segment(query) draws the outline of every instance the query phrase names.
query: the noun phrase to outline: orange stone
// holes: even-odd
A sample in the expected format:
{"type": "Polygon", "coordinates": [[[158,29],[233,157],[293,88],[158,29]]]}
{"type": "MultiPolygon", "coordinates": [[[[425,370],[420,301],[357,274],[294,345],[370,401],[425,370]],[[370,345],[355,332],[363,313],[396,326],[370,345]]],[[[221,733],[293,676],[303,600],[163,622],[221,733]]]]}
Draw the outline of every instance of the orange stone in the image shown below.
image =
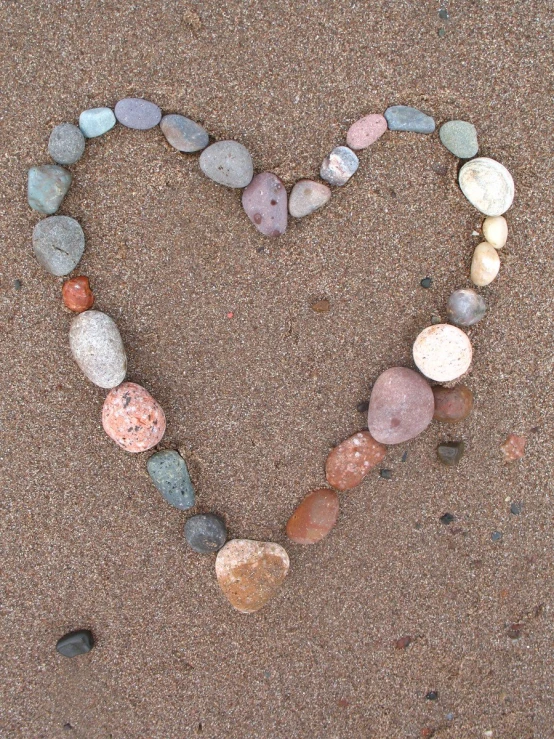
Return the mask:
{"type": "Polygon", "coordinates": [[[135,453],[146,451],[156,446],[163,437],[166,427],[165,415],[162,408],[144,388],[132,382],[125,382],[109,392],[104,403],[102,413],[102,422],[104,430],[111,439],[128,452],[135,453]]]}
{"type": "Polygon", "coordinates": [[[286,550],[276,543],[236,539],[228,542],[218,552],[215,565],[217,579],[219,586],[234,608],[243,613],[252,613],[263,607],[279,590],[288,572],[290,562],[286,550]]]}
{"type": "Polygon", "coordinates": [[[433,419],[440,422],[451,423],[455,423],[463,420],[468,417],[472,410],[473,406],[473,394],[465,385],[461,384],[451,388],[437,386],[432,388],[435,402],[435,407],[433,419]]]}
{"type": "Polygon", "coordinates": [[[375,440],[367,430],[355,434],[344,441],[331,451],[326,462],[326,479],[330,485],[340,491],[346,491],[359,485],[371,469],[382,461],[386,453],[386,447],[375,440]]]}
{"type": "Polygon", "coordinates": [[[84,276],[79,276],[68,280],[63,284],[62,291],[62,296],[65,306],[72,311],[78,313],[84,312],[92,307],[94,303],[94,296],[91,290],[88,277],[84,276]]]}
{"type": "Polygon", "coordinates": [[[334,526],[338,517],[339,507],[338,496],[335,491],[327,488],[322,488],[310,492],[298,506],[288,521],[286,528],[287,536],[293,541],[300,544],[313,544],[324,538],[334,526]]]}
{"type": "Polygon", "coordinates": [[[525,438],[512,433],[507,438],[505,442],[500,446],[504,454],[505,460],[508,464],[523,457],[526,442],[525,438]]]}

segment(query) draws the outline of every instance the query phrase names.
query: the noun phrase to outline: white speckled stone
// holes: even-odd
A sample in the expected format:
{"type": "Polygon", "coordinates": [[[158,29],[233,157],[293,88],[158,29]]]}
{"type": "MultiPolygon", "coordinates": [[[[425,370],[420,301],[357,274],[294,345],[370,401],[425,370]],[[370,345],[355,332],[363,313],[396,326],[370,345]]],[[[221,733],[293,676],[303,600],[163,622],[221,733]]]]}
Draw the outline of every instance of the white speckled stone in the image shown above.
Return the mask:
{"type": "Polygon", "coordinates": [[[316,211],[326,205],[331,197],[331,189],[324,184],[311,180],[304,179],[297,182],[294,186],[289,197],[289,211],[290,215],[296,218],[302,218],[316,211]]]}
{"type": "Polygon", "coordinates": [[[349,148],[345,146],[338,146],[324,159],[320,169],[320,177],[332,185],[339,186],[345,185],[357,170],[359,165],[359,160],[356,154],[349,148]]]}
{"type": "Polygon", "coordinates": [[[99,311],[88,310],[73,319],[70,327],[69,340],[71,352],[80,369],[90,381],[102,388],[113,388],[121,384],[124,380],[127,368],[126,354],[119,331],[114,321],[107,315],[99,311]]]}
{"type": "Polygon", "coordinates": [[[462,376],[469,368],[472,358],[472,348],[469,338],[460,328],[447,324],[437,324],[424,329],[417,337],[413,347],[413,357],[418,368],[426,377],[439,382],[449,382],[462,376]]]}
{"type": "Polygon", "coordinates": [[[482,242],[476,248],[473,255],[470,274],[472,282],[478,286],[485,286],[491,283],[496,277],[500,268],[500,259],[496,249],[492,245],[487,242],[482,242]]]}
{"type": "Polygon", "coordinates": [[[485,215],[490,216],[499,216],[508,210],[512,204],[514,196],[514,184],[512,176],[504,166],[495,160],[485,157],[480,157],[472,160],[463,165],[459,173],[459,183],[463,193],[472,205],[485,215]]]}
{"type": "Polygon", "coordinates": [[[485,240],[497,249],[502,248],[506,243],[508,235],[508,227],[505,218],[500,216],[486,218],[483,223],[483,233],[485,240]]]}

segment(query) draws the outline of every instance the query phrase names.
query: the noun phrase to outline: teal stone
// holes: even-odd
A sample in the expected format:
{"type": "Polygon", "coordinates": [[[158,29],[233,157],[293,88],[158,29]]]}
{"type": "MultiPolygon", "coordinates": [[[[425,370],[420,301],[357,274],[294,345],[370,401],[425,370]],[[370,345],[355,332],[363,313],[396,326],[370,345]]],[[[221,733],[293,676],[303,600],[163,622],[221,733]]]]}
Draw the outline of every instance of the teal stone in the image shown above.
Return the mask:
{"type": "Polygon", "coordinates": [[[185,460],[175,450],[163,450],[152,455],[147,462],[147,470],[154,485],[169,504],[181,510],[187,510],[195,505],[195,494],[185,460]]]}
{"type": "Polygon", "coordinates": [[[447,122],[441,126],[439,133],[440,140],[447,149],[458,158],[463,159],[468,159],[474,157],[478,152],[478,145],[477,132],[475,126],[469,122],[458,120],[453,120],[447,122]]]}
{"type": "Polygon", "coordinates": [[[116,118],[114,113],[109,107],[98,107],[100,108],[89,109],[82,112],[79,118],[79,126],[81,131],[86,138],[93,138],[103,135],[114,127],[116,123],[116,118]]]}
{"type": "Polygon", "coordinates": [[[58,209],[70,186],[72,179],[72,174],[60,166],[54,165],[33,166],[28,173],[28,203],[31,208],[41,213],[49,215],[54,214],[58,209]]]}
{"type": "Polygon", "coordinates": [[[389,130],[394,131],[400,131],[413,132],[425,134],[433,133],[435,129],[435,123],[434,119],[415,108],[408,106],[398,105],[389,107],[384,114],[389,130]]]}

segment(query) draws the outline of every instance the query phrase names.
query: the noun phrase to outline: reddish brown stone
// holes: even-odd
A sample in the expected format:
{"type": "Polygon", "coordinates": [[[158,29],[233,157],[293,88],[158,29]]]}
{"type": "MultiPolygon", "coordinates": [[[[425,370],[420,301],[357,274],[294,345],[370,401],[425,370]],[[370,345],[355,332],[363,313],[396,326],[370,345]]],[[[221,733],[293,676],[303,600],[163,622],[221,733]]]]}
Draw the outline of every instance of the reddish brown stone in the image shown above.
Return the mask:
{"type": "Polygon", "coordinates": [[[107,435],[126,451],[133,453],[143,452],[157,445],[164,434],[166,426],[165,416],[162,408],[144,388],[132,382],[125,382],[109,392],[104,403],[102,413],[102,424],[107,435]]]}
{"type": "Polygon", "coordinates": [[[324,488],[311,491],[298,506],[288,521],[286,528],[286,533],[291,540],[300,544],[313,544],[324,538],[331,530],[336,522],[339,510],[339,503],[336,491],[324,488]]]}
{"type": "Polygon", "coordinates": [[[508,463],[519,459],[523,457],[526,442],[525,438],[512,433],[507,438],[505,442],[500,446],[504,454],[505,460],[508,463]]]}
{"type": "Polygon", "coordinates": [[[384,459],[386,452],[386,447],[376,441],[368,431],[362,431],[348,438],[331,451],[326,462],[326,479],[330,485],[340,491],[346,491],[360,484],[369,471],[384,459]]]}
{"type": "Polygon", "coordinates": [[[72,311],[78,313],[84,312],[92,307],[94,303],[94,296],[91,290],[88,277],[84,276],[79,276],[66,281],[63,285],[62,290],[62,296],[65,306],[72,311]]]}
{"type": "Polygon", "coordinates": [[[404,636],[396,641],[395,644],[395,648],[399,650],[404,649],[406,649],[412,642],[412,638],[409,636],[404,636]]]}
{"type": "Polygon", "coordinates": [[[435,407],[433,418],[434,420],[446,423],[455,423],[463,420],[468,417],[473,407],[473,394],[465,385],[461,384],[451,388],[439,386],[433,388],[435,407]]]}

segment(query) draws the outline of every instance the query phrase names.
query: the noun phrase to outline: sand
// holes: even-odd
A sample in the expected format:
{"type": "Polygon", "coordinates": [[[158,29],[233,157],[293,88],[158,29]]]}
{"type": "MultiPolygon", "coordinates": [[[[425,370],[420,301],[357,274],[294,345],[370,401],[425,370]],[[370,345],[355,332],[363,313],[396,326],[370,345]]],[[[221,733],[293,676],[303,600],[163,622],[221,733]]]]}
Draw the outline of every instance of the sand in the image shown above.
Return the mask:
{"type": "Polygon", "coordinates": [[[2,610],[0,677],[1,739],[354,739],[447,738],[550,739],[554,722],[552,642],[553,306],[552,19],[550,2],[515,3],[502,0],[450,2],[450,21],[440,21],[438,2],[170,2],[8,2],[0,2],[1,52],[0,267],[2,397],[0,407],[2,610]],[[200,175],[197,155],[182,155],[169,147],[160,131],[116,130],[88,143],[84,158],[71,168],[76,180],[58,213],[78,218],[86,234],[86,251],[79,270],[90,278],[100,308],[116,319],[128,351],[129,380],[142,383],[164,407],[169,423],[162,447],[182,449],[198,492],[198,510],[225,514],[231,535],[283,543],[291,559],[291,571],[279,595],[257,615],[235,613],[217,587],[213,558],[188,551],[183,541],[184,514],[167,506],[146,476],[145,455],[129,456],[110,441],[100,427],[104,393],[83,378],[68,352],[69,313],[61,307],[61,280],[43,272],[32,255],[31,231],[38,218],[25,201],[26,170],[46,161],[51,127],[126,96],[142,96],[203,123],[215,139],[236,138],[251,150],[257,171],[272,170],[290,187],[297,178],[317,176],[321,161],[360,116],[400,103],[417,106],[440,122],[457,117],[476,125],[482,153],[507,165],[517,186],[499,278],[483,292],[490,307],[486,319],[469,330],[475,357],[467,383],[475,393],[475,412],[457,428],[434,424],[414,441],[391,448],[386,460],[392,480],[372,472],[360,487],[342,495],[339,521],[331,536],[311,548],[288,543],[283,527],[306,492],[322,485],[325,458],[332,446],[366,425],[357,408],[381,371],[393,365],[413,366],[410,345],[435,314],[444,316],[450,291],[466,286],[481,219],[456,187],[457,160],[432,136],[387,133],[360,157],[360,170],[323,211],[296,223],[277,241],[259,235],[240,208],[240,192],[226,190],[200,175]],[[98,645],[87,657],[63,659],[53,649],[61,634],[76,628],[92,628],[98,645]],[[440,441],[464,439],[466,455],[456,470],[438,465],[435,449],[440,441]],[[525,459],[506,467],[499,447],[511,431],[528,438],[525,459]],[[309,305],[326,298],[330,311],[316,314],[309,305]],[[521,515],[510,514],[510,499],[523,502],[521,515]],[[514,623],[523,624],[519,640],[507,634],[514,623]],[[405,635],[414,639],[405,650],[394,646],[405,635]],[[438,520],[448,511],[456,518],[448,527],[438,520]],[[419,285],[425,275],[434,278],[430,290],[419,285]]]}

